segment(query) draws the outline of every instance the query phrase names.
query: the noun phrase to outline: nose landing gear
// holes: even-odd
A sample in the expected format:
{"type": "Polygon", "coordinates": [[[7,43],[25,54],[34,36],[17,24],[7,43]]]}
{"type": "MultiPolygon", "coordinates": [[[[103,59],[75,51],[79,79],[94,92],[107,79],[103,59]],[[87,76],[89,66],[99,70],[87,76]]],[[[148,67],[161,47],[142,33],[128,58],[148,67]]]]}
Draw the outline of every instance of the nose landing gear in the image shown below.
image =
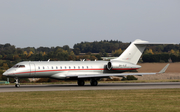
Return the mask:
{"type": "Polygon", "coordinates": [[[19,79],[18,78],[14,78],[15,80],[15,87],[19,88],[20,86],[19,79]]]}

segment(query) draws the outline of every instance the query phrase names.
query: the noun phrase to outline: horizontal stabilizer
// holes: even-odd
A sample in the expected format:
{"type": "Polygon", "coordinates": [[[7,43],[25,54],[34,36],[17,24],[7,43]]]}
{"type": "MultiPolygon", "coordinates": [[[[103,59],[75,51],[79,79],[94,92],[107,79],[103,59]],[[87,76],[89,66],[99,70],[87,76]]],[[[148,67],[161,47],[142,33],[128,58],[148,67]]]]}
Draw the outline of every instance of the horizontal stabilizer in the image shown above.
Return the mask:
{"type": "Polygon", "coordinates": [[[133,43],[136,45],[155,45],[168,44],[176,44],[174,43],[161,43],[153,42],[149,42],[147,43],[133,43]]]}

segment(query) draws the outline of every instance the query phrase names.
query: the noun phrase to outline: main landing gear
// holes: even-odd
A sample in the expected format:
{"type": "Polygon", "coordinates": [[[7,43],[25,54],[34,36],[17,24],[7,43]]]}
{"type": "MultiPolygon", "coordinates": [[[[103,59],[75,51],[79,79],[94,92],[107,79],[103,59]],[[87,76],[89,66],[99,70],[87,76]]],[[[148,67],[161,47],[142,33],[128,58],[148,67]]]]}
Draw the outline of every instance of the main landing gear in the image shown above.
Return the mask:
{"type": "Polygon", "coordinates": [[[94,79],[91,79],[90,82],[91,86],[97,86],[98,85],[98,81],[94,79]]]}
{"type": "MultiPolygon", "coordinates": [[[[90,82],[91,86],[97,86],[98,85],[98,81],[95,79],[91,79],[90,82]]],[[[84,86],[85,82],[82,78],[81,80],[78,80],[77,82],[79,87],[80,86],[84,86]]]]}
{"type": "Polygon", "coordinates": [[[78,82],[78,86],[84,86],[85,82],[84,80],[78,80],[77,84],[78,82]]]}
{"type": "Polygon", "coordinates": [[[19,79],[18,78],[14,78],[15,80],[15,87],[19,88],[20,86],[19,79]]]}

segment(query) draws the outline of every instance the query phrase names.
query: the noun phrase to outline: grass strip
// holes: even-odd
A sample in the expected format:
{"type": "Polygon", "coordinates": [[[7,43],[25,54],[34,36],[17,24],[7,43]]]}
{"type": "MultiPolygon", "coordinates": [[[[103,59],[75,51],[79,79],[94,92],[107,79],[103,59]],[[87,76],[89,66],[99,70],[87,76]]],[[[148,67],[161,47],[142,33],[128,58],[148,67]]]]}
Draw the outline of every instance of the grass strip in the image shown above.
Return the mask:
{"type": "Polygon", "coordinates": [[[0,93],[0,111],[3,112],[16,112],[23,111],[30,112],[34,111],[41,112],[51,111],[72,112],[80,111],[85,112],[90,112],[94,111],[103,112],[120,112],[118,111],[125,112],[142,112],[147,111],[152,112],[156,111],[161,112],[169,112],[167,111],[179,112],[180,110],[180,89],[155,89],[153,90],[101,90],[93,91],[95,90],[79,91],[59,91],[37,92],[16,92],[4,93],[0,93]]]}

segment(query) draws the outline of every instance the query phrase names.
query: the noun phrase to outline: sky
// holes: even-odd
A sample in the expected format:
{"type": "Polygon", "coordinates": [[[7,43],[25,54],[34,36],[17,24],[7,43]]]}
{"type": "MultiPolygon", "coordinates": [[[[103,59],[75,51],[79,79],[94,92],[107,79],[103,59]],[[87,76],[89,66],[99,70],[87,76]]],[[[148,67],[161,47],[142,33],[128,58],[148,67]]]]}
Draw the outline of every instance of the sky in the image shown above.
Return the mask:
{"type": "Polygon", "coordinates": [[[140,39],[152,42],[174,42],[178,44],[180,43],[180,0],[0,0],[0,44],[10,43],[12,45],[23,48],[26,47],[52,47],[68,45],[73,48],[74,44],[86,41],[86,42],[90,42],[104,40],[118,40],[124,42],[131,42],[136,39],[140,39]]]}

